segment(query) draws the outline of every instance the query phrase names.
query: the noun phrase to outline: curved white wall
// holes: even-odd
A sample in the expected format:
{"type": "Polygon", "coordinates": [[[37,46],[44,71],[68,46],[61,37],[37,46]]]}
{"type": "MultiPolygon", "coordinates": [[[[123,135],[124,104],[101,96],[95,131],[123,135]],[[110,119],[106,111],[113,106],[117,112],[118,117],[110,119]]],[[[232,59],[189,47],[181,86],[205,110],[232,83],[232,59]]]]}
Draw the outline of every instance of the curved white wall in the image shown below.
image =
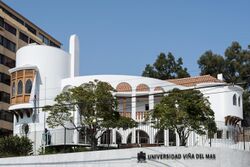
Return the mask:
{"type": "Polygon", "coordinates": [[[45,102],[45,98],[46,100],[46,104],[50,104],[56,95],[60,93],[60,90],[61,80],[70,76],[70,54],[60,49],[53,47],[42,45],[29,45],[22,48],[17,51],[16,66],[17,68],[23,66],[31,65],[33,66],[37,66],[39,71],[37,77],[37,84],[39,87],[40,93],[39,100],[39,104],[44,106],[45,102]]]}
{"type": "Polygon", "coordinates": [[[90,81],[94,81],[96,79],[104,82],[108,82],[114,88],[116,88],[119,83],[125,82],[131,85],[132,89],[132,91],[135,91],[137,86],[140,84],[145,84],[150,88],[150,92],[153,92],[154,88],[159,86],[163,88],[166,91],[170,90],[174,88],[185,89],[185,87],[173,84],[164,80],[162,80],[151,78],[138,76],[120,75],[92,75],[90,76],[84,76],[72,78],[69,78],[62,80],[62,89],[67,86],[71,85],[72,86],[78,86],[84,83],[86,83],[90,81]]]}
{"type": "MultiPolygon", "coordinates": [[[[205,97],[207,97],[210,103],[212,109],[215,113],[215,121],[222,122],[224,122],[226,116],[234,116],[243,119],[242,97],[242,88],[241,88],[237,86],[220,86],[218,87],[214,87],[202,89],[201,90],[205,97]],[[236,94],[237,100],[237,105],[233,105],[233,95],[236,94]],[[238,103],[238,98],[239,96],[241,100],[240,105],[238,103]]],[[[213,85],[215,84],[211,84],[209,85],[213,85]]]]}
{"type": "MultiPolygon", "coordinates": [[[[62,79],[70,77],[70,54],[62,50],[57,48],[44,45],[32,45],[34,44],[23,47],[17,51],[16,64],[16,68],[19,68],[35,66],[37,67],[36,79],[33,83],[33,88],[35,88],[35,93],[37,97],[37,107],[40,107],[53,104],[55,96],[61,92],[61,81],[62,79]]],[[[42,135],[46,126],[44,122],[47,114],[45,113],[39,108],[37,114],[36,122],[34,124],[32,118],[33,117],[29,118],[25,117],[19,120],[19,123],[15,122],[14,130],[14,134],[21,134],[20,130],[23,123],[28,123],[30,130],[28,136],[34,143],[34,150],[38,150],[43,143],[42,135]]],[[[58,140],[62,138],[62,134],[58,140]]]]}

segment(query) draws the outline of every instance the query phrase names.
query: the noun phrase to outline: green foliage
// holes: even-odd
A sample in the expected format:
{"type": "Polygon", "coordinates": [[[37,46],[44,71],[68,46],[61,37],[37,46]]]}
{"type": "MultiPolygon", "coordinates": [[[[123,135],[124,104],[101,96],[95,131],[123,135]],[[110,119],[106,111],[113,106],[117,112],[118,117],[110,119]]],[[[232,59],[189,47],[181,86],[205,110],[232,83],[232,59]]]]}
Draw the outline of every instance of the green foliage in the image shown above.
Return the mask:
{"type": "Polygon", "coordinates": [[[32,151],[32,143],[30,139],[26,137],[22,136],[23,137],[15,136],[5,136],[7,137],[0,138],[0,157],[6,157],[21,156],[25,156],[29,155],[32,151]]]}
{"type": "Polygon", "coordinates": [[[201,75],[209,74],[213,76],[213,77],[217,77],[217,74],[222,73],[224,73],[225,69],[225,67],[224,58],[222,56],[215,54],[211,51],[206,51],[200,58],[198,61],[199,67],[201,70],[201,75]]]}
{"type": "Polygon", "coordinates": [[[122,128],[133,127],[137,124],[130,118],[125,118],[121,117],[117,111],[117,102],[116,98],[112,94],[115,90],[109,83],[97,81],[85,83],[80,86],[69,89],[67,91],[63,92],[56,97],[55,100],[56,103],[52,106],[46,106],[44,110],[49,111],[49,115],[47,121],[49,127],[53,127],[62,126],[66,128],[66,124],[69,123],[77,130],[83,135],[87,135],[92,143],[93,150],[96,148],[97,142],[97,134],[109,128],[122,128]],[[80,116],[80,125],[75,125],[73,120],[72,111],[76,110],[80,116]],[[88,128],[88,134],[83,134],[82,128],[88,128]]]}
{"type": "Polygon", "coordinates": [[[46,147],[46,148],[44,153],[42,146],[39,150],[39,155],[55,154],[62,153],[66,153],[81,152],[90,151],[90,149],[86,147],[80,146],[70,146],[66,145],[64,149],[64,146],[52,146],[46,147]]]}
{"type": "Polygon", "coordinates": [[[214,120],[214,112],[211,110],[209,102],[206,98],[204,98],[201,92],[197,90],[184,90],[174,89],[169,92],[167,96],[163,97],[160,103],[155,106],[154,110],[151,115],[155,127],[159,129],[165,129],[176,130],[179,136],[180,140],[180,145],[184,146],[189,135],[191,131],[193,131],[198,134],[203,135],[205,134],[207,130],[214,131],[216,127],[214,120]]]}
{"type": "Polygon", "coordinates": [[[250,91],[249,87],[250,81],[249,79],[250,75],[250,50],[249,46],[247,49],[242,49],[241,45],[237,42],[232,42],[231,46],[228,47],[225,51],[224,57],[213,53],[210,51],[205,52],[199,59],[198,62],[200,70],[201,68],[201,73],[202,75],[207,74],[209,74],[215,77],[220,73],[223,73],[224,78],[226,82],[231,83],[240,84],[243,88],[245,90],[243,94],[243,107],[244,119],[248,118],[248,124],[250,124],[250,103],[249,99],[250,91]]]}
{"type": "Polygon", "coordinates": [[[169,52],[167,56],[163,53],[160,54],[157,58],[153,65],[151,65],[147,64],[142,74],[142,76],[148,77],[161,79],[164,80],[168,79],[181,78],[188,77],[190,76],[188,72],[187,73],[187,68],[183,68],[182,65],[183,65],[182,58],[177,59],[177,61],[176,61],[174,56],[169,52]]]}

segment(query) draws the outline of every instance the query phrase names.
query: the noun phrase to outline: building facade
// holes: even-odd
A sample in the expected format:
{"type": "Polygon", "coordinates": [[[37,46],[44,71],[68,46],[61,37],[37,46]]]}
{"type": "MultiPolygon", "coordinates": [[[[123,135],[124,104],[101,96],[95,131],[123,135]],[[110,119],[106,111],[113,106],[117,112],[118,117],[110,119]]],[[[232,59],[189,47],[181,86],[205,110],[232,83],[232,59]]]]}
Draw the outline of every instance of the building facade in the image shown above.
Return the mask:
{"type": "MultiPolygon", "coordinates": [[[[169,146],[178,146],[178,137],[175,132],[167,130],[161,130],[153,128],[150,123],[144,123],[146,113],[159,103],[165,92],[174,88],[185,89],[195,88],[200,90],[208,99],[215,114],[215,120],[217,124],[218,131],[212,139],[218,142],[222,141],[235,142],[235,137],[240,128],[240,122],[243,118],[242,103],[242,94],[243,90],[238,86],[225,84],[220,77],[217,79],[210,76],[206,76],[187,78],[176,80],[162,80],[138,76],[118,75],[103,75],[79,76],[79,44],[77,35],[73,35],[70,39],[69,53],[64,51],[59,48],[43,45],[31,44],[22,48],[17,51],[16,67],[9,70],[11,74],[11,105],[8,109],[15,114],[14,121],[14,134],[19,135],[27,135],[34,143],[34,150],[36,151],[47,144],[54,145],[63,145],[64,143],[70,145],[87,145],[89,144],[85,136],[81,136],[76,130],[72,130],[64,131],[64,127],[58,127],[54,129],[49,128],[46,123],[47,114],[41,110],[46,105],[53,105],[55,96],[69,88],[96,80],[107,82],[118,91],[113,94],[117,97],[119,104],[118,106],[120,115],[130,117],[138,122],[139,126],[136,128],[124,130],[120,129],[114,129],[100,133],[99,145],[104,145],[108,144],[114,146],[125,144],[153,144],[169,146]],[[48,129],[51,134],[49,144],[44,137],[45,129],[48,129]]],[[[207,136],[202,136],[192,133],[188,140],[188,146],[205,145],[209,143],[207,136]]],[[[79,123],[79,115],[76,111],[72,111],[75,124],[79,123]]],[[[69,123],[66,127],[71,128],[69,123]]]]}
{"type": "Polygon", "coordinates": [[[11,8],[1,1],[0,2],[0,136],[12,134],[13,124],[13,115],[8,110],[10,102],[10,75],[8,71],[10,68],[14,68],[16,63],[16,52],[18,49],[31,43],[43,44],[52,46],[60,48],[61,43],[48,34],[17,12],[11,8]]]}

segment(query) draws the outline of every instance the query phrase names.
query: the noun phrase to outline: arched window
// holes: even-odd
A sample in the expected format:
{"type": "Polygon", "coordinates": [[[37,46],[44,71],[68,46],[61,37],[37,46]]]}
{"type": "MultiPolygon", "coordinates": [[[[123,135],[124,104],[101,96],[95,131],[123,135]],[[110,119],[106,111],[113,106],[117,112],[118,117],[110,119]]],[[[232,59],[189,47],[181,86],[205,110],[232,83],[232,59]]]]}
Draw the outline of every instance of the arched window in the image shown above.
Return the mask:
{"type": "Polygon", "coordinates": [[[31,92],[32,86],[32,82],[29,78],[26,82],[25,87],[25,92],[26,94],[30,94],[31,92]]]}
{"type": "Polygon", "coordinates": [[[237,105],[237,101],[236,94],[234,94],[233,97],[233,105],[237,105]]]}
{"type": "Polygon", "coordinates": [[[238,100],[238,105],[240,108],[241,104],[241,99],[239,95],[238,100]]]}
{"type": "Polygon", "coordinates": [[[23,84],[21,80],[19,80],[18,85],[17,93],[18,95],[23,93],[23,84]]]}
{"type": "Polygon", "coordinates": [[[12,96],[15,96],[16,91],[15,86],[15,82],[13,82],[12,87],[12,96]]]}

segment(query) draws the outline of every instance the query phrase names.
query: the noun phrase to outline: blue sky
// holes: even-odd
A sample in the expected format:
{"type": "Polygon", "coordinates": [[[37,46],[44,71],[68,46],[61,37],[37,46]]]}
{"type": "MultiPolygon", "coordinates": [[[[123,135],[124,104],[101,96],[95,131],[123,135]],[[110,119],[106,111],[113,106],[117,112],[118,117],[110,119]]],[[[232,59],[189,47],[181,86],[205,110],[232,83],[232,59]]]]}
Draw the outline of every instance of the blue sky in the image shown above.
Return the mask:
{"type": "Polygon", "coordinates": [[[241,0],[237,1],[233,0],[195,0],[171,0],[76,0],[5,0],[3,1],[63,43],[63,48],[67,51],[69,36],[76,33],[80,39],[81,58],[80,59],[80,75],[105,74],[117,74],[140,75],[144,69],[146,64],[152,64],[160,52],[172,52],[175,57],[182,57],[184,62],[184,66],[188,68],[189,73],[193,76],[200,74],[197,61],[201,54],[207,50],[211,50],[216,53],[223,54],[226,47],[230,45],[232,41],[238,41],[245,49],[250,43],[250,0],[241,0]]]}

